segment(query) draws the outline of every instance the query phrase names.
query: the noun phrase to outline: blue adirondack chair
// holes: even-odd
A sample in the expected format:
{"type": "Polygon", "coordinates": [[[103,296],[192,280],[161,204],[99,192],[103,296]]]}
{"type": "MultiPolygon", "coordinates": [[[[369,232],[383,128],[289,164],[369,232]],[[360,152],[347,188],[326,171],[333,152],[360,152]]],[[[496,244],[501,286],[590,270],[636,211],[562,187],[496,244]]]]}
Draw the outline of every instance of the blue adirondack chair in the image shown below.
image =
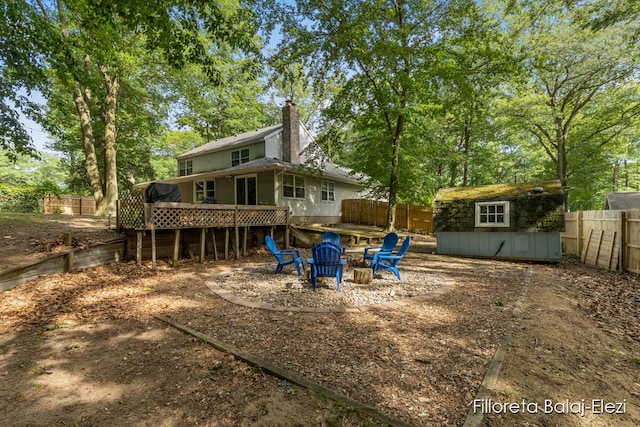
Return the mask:
{"type": "Polygon", "coordinates": [[[304,270],[304,263],[300,255],[299,250],[295,249],[284,249],[282,250],[278,249],[272,237],[268,235],[265,238],[266,244],[268,248],[276,259],[278,263],[277,268],[276,266],[275,274],[279,273],[286,265],[294,264],[297,271],[298,275],[301,275],[301,271],[300,267],[302,266],[302,270],[304,270]]]}
{"type": "Polygon", "coordinates": [[[394,232],[390,232],[384,237],[382,246],[376,247],[369,247],[365,248],[364,253],[364,261],[372,261],[376,253],[381,252],[391,253],[394,249],[398,242],[399,238],[398,234],[394,232]]]}
{"type": "Polygon", "coordinates": [[[322,242],[312,248],[312,254],[313,258],[309,258],[306,262],[310,265],[311,271],[311,280],[314,292],[316,288],[317,277],[336,277],[337,285],[337,290],[340,291],[340,287],[342,280],[343,269],[347,262],[346,259],[341,258],[342,251],[339,246],[329,242],[322,242]]]}
{"type": "Polygon", "coordinates": [[[398,264],[402,259],[408,250],[411,240],[411,236],[407,236],[404,241],[399,251],[395,252],[377,252],[374,256],[371,265],[373,271],[372,273],[374,277],[380,268],[393,272],[398,279],[401,280],[399,271],[398,270],[398,264]]]}
{"type": "Polygon", "coordinates": [[[340,245],[340,236],[338,233],[329,231],[330,232],[324,232],[322,235],[322,242],[330,242],[340,247],[342,253],[344,254],[346,251],[346,247],[340,245]]]}

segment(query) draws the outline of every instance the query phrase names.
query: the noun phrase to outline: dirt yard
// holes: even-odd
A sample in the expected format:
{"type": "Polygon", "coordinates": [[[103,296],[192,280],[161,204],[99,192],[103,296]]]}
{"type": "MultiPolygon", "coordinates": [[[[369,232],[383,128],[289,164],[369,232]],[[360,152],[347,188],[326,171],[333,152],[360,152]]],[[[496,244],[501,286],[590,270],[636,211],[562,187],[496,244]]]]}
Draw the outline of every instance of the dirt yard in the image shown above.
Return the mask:
{"type": "MultiPolygon", "coordinates": [[[[158,270],[128,262],[40,278],[0,294],[0,426],[153,426],[382,426],[375,418],[270,375],[168,325],[155,316],[164,316],[382,411],[406,423],[418,426],[461,426],[472,409],[486,413],[479,426],[640,426],[640,285],[637,277],[586,268],[571,260],[555,265],[463,259],[433,255],[434,240],[416,235],[415,251],[408,254],[400,269],[430,271],[456,284],[451,291],[389,310],[366,310],[356,313],[313,313],[259,310],[230,303],[215,295],[205,284],[212,277],[228,268],[273,268],[272,258],[260,254],[238,261],[206,261],[203,265],[183,259],[176,270],[161,262],[158,270]],[[477,395],[489,367],[501,367],[492,390],[477,395]]],[[[56,218],[46,222],[0,215],[4,269],[63,249],[58,244],[62,233],[72,231],[79,246],[116,237],[104,220],[56,218]]]]}

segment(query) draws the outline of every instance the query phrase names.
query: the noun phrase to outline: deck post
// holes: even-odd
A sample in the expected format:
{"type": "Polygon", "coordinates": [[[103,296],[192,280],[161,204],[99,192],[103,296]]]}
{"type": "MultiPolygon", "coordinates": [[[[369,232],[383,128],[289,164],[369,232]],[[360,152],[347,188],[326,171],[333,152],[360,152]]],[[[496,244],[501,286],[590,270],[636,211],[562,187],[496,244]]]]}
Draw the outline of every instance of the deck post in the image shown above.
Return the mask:
{"type": "Polygon", "coordinates": [[[288,249],[289,247],[290,229],[289,231],[290,219],[290,213],[291,212],[287,211],[287,219],[285,229],[285,248],[288,249]]]}
{"type": "Polygon", "coordinates": [[[212,238],[213,250],[214,260],[218,260],[217,244],[216,241],[215,228],[211,228],[211,234],[212,238]]]}
{"type": "Polygon", "coordinates": [[[204,263],[205,257],[205,252],[206,232],[206,228],[202,228],[201,230],[200,243],[200,261],[199,261],[201,264],[204,263]]]}
{"type": "Polygon", "coordinates": [[[238,208],[236,205],[235,212],[234,220],[235,232],[235,255],[236,259],[240,259],[240,254],[239,233],[238,217],[239,213],[238,208]]]}
{"type": "Polygon", "coordinates": [[[151,233],[152,249],[151,247],[152,253],[152,270],[155,270],[157,267],[157,261],[156,242],[156,238],[155,227],[154,223],[152,223],[150,229],[151,227],[151,233]]]}
{"type": "Polygon", "coordinates": [[[174,245],[173,256],[173,268],[177,267],[178,261],[179,252],[180,236],[180,230],[178,227],[175,231],[174,245]]]}
{"type": "Polygon", "coordinates": [[[137,229],[136,234],[136,262],[139,267],[141,265],[142,251],[142,231],[137,229]]]}
{"type": "Polygon", "coordinates": [[[246,227],[244,227],[243,242],[243,256],[246,257],[247,255],[247,246],[248,232],[250,227],[248,226],[246,227]]]}
{"type": "Polygon", "coordinates": [[[225,260],[228,260],[229,258],[229,237],[230,239],[229,232],[229,228],[227,227],[225,227],[225,260]]]}

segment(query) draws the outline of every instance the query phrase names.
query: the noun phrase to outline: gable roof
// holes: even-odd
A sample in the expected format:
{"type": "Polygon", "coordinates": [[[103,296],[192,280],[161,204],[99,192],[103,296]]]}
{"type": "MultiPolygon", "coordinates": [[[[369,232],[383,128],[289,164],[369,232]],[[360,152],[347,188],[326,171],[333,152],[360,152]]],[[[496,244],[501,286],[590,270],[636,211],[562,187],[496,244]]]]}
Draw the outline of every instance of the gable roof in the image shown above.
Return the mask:
{"type": "Polygon", "coordinates": [[[282,124],[272,126],[238,134],[212,141],[197,147],[180,155],[175,157],[179,160],[186,159],[195,156],[217,151],[224,149],[250,144],[256,142],[262,141],[272,135],[282,131],[282,124]]]}
{"type": "Polygon", "coordinates": [[[605,204],[605,210],[631,210],[640,209],[640,192],[613,192],[606,195],[605,204]]]}
{"type": "Polygon", "coordinates": [[[552,194],[562,194],[563,192],[561,184],[559,180],[535,182],[512,184],[496,184],[480,186],[471,186],[442,189],[436,194],[435,201],[458,200],[485,200],[512,199],[530,193],[532,189],[539,187],[543,189],[543,193],[552,194]]]}

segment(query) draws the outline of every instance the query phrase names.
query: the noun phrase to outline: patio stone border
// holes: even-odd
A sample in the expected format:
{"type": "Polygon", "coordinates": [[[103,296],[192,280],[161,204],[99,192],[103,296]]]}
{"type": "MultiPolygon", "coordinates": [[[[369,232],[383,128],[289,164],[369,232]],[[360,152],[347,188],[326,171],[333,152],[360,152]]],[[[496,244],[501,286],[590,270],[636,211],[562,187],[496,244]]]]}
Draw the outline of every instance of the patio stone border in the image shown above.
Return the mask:
{"type": "Polygon", "coordinates": [[[444,284],[429,294],[415,296],[384,303],[359,306],[343,306],[321,307],[300,306],[296,307],[277,305],[267,303],[251,301],[235,295],[231,292],[221,287],[212,279],[205,281],[206,286],[217,295],[227,301],[234,304],[250,308],[282,312],[316,313],[320,314],[339,313],[356,313],[382,311],[397,309],[412,303],[423,302],[445,294],[449,292],[455,288],[457,282],[450,280],[445,280],[444,284]]]}

